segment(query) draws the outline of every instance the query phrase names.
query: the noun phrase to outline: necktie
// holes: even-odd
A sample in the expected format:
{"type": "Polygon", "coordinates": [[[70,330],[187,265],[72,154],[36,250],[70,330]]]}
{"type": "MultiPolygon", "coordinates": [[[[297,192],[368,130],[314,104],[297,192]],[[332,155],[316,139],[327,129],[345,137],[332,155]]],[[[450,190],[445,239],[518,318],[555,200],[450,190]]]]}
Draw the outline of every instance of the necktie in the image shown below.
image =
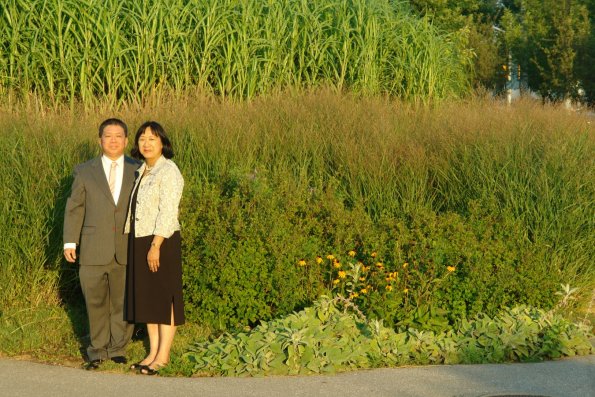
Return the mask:
{"type": "Polygon", "coordinates": [[[110,190],[113,196],[115,192],[116,188],[116,172],[117,162],[113,161],[111,165],[108,182],[110,190]]]}

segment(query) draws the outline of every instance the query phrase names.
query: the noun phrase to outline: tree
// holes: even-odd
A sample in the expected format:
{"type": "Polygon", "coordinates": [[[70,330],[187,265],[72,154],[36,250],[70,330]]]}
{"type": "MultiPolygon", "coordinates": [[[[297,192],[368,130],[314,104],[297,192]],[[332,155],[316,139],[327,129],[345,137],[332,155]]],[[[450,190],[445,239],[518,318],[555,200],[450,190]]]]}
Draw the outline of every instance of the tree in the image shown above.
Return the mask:
{"type": "Polygon", "coordinates": [[[511,51],[514,58],[527,73],[529,88],[539,92],[543,98],[555,101],[562,100],[576,94],[580,83],[577,74],[579,67],[576,62],[578,49],[584,46],[589,34],[589,24],[588,11],[584,4],[571,0],[517,0],[516,4],[518,12],[514,14],[511,10],[506,10],[501,22],[505,32],[504,45],[511,51]]]}
{"type": "Polygon", "coordinates": [[[588,101],[595,104],[595,74],[592,69],[595,62],[595,35],[591,28],[595,22],[595,0],[409,0],[412,10],[431,19],[434,24],[443,29],[461,34],[467,49],[475,54],[472,76],[474,84],[493,88],[502,87],[504,80],[503,65],[507,64],[509,55],[520,65],[529,87],[549,100],[560,100],[577,95],[579,86],[585,89],[588,101]]]}
{"type": "Polygon", "coordinates": [[[591,106],[595,106],[595,74],[594,70],[595,60],[595,0],[586,0],[582,3],[588,8],[590,29],[587,39],[582,44],[578,46],[577,51],[576,67],[575,72],[578,80],[585,93],[585,97],[582,99],[591,106]]]}
{"type": "Polygon", "coordinates": [[[470,72],[474,86],[486,86],[492,88],[497,87],[502,77],[499,72],[500,66],[504,63],[506,54],[504,54],[494,36],[494,26],[501,13],[503,6],[501,1],[497,0],[410,0],[410,4],[413,10],[420,15],[428,18],[438,27],[451,32],[456,32],[462,37],[465,48],[473,54],[473,66],[470,72]]]}

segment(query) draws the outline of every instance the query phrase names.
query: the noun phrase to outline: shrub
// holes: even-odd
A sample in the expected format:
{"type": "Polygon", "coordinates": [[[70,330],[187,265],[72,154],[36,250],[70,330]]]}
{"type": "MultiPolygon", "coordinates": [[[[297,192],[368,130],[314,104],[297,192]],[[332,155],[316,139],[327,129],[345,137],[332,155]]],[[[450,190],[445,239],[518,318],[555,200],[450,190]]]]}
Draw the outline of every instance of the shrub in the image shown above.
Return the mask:
{"type": "Polygon", "coordinates": [[[505,215],[495,216],[493,211],[471,204],[468,218],[452,213],[438,214],[422,210],[402,220],[384,215],[376,222],[358,205],[349,207],[339,202],[338,193],[329,186],[324,194],[317,194],[305,188],[271,180],[266,173],[227,179],[219,186],[205,185],[186,194],[184,207],[185,291],[190,319],[204,322],[217,329],[252,325],[306,306],[321,294],[335,291],[354,298],[369,317],[383,319],[388,326],[413,326],[419,329],[444,329],[457,320],[482,312],[493,315],[503,308],[515,304],[529,304],[550,309],[555,302],[554,291],[562,280],[546,259],[548,247],[524,239],[522,223],[505,215]],[[354,258],[347,254],[351,249],[355,254],[354,258]],[[317,263],[317,256],[322,257],[323,263],[317,263]]]}

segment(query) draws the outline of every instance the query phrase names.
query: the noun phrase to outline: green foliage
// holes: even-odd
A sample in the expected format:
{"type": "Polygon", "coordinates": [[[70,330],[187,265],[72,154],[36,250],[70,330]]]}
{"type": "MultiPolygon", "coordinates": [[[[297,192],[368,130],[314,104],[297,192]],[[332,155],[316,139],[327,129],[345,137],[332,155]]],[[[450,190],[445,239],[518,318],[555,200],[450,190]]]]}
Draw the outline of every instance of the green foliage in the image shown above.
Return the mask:
{"type": "Polygon", "coordinates": [[[208,323],[217,328],[253,323],[261,319],[268,319],[280,312],[287,313],[299,305],[310,301],[319,291],[316,285],[303,280],[299,284],[293,258],[318,247],[322,240],[317,235],[320,225],[306,209],[309,201],[307,193],[301,195],[287,186],[278,186],[274,191],[262,175],[248,177],[241,181],[223,180],[221,186],[204,185],[203,189],[188,188],[182,211],[188,215],[184,217],[185,295],[191,319],[208,323]]]}
{"type": "Polygon", "coordinates": [[[505,55],[499,42],[495,39],[494,26],[499,19],[503,4],[495,0],[410,0],[409,3],[414,12],[432,21],[435,26],[442,30],[449,32],[456,32],[461,38],[460,43],[472,60],[468,72],[475,87],[497,88],[504,83],[503,76],[497,71],[505,61],[505,55]]]}
{"type": "Polygon", "coordinates": [[[3,137],[0,152],[4,158],[0,163],[0,183],[4,184],[0,192],[2,221],[0,231],[4,239],[0,251],[3,261],[0,267],[0,350],[3,354],[70,355],[77,354],[80,348],[78,338],[86,327],[86,318],[79,307],[63,307],[61,303],[69,301],[78,296],[77,270],[75,266],[61,263],[61,242],[62,220],[67,190],[71,181],[69,175],[72,165],[93,153],[88,143],[71,140],[63,140],[63,130],[54,130],[43,125],[34,133],[29,134],[25,120],[9,119],[1,114],[0,121],[3,137]]]}
{"type": "Polygon", "coordinates": [[[590,105],[595,107],[595,75],[592,71],[592,66],[595,62],[595,2],[590,0],[582,0],[581,2],[587,7],[589,18],[589,34],[585,41],[577,47],[576,70],[575,68],[576,76],[581,86],[585,91],[585,95],[582,99],[590,105]]]}
{"type": "Polygon", "coordinates": [[[591,0],[562,1],[554,0],[466,0],[462,1],[448,0],[409,0],[411,8],[417,13],[430,19],[435,26],[446,31],[459,33],[464,47],[473,57],[472,80],[475,86],[502,89],[506,80],[501,66],[509,64],[508,55],[512,56],[512,61],[520,64],[523,77],[528,79],[529,88],[550,100],[559,100],[572,97],[592,104],[595,90],[593,74],[591,66],[595,57],[595,35],[592,28],[595,15],[595,3],[591,0]],[[579,96],[579,87],[585,90],[583,95],[579,96]]]}
{"type": "Polygon", "coordinates": [[[493,315],[503,307],[515,304],[529,304],[550,309],[555,303],[554,292],[562,279],[547,257],[553,251],[543,243],[528,240],[523,222],[507,215],[497,216],[497,208],[480,207],[479,202],[471,202],[467,218],[451,213],[439,214],[419,209],[414,216],[398,219],[388,214],[374,221],[360,206],[349,208],[335,202],[335,195],[319,197],[306,188],[275,184],[273,189],[264,172],[254,176],[248,176],[230,191],[225,192],[208,185],[194,196],[186,197],[182,211],[188,214],[184,219],[185,274],[185,293],[190,318],[221,329],[249,325],[285,314],[314,300],[322,293],[333,290],[347,296],[358,295],[355,299],[368,316],[383,320],[390,326],[405,325],[425,329],[443,329],[459,318],[483,312],[493,315]],[[362,252],[354,258],[342,255],[316,263],[316,256],[326,257],[330,246],[346,253],[350,248],[362,252]],[[375,259],[368,255],[373,250],[378,253],[375,259]],[[306,265],[300,266],[302,257],[306,265]]]}
{"type": "Polygon", "coordinates": [[[335,372],[337,369],[366,367],[365,346],[367,339],[362,333],[361,324],[353,316],[339,312],[333,302],[327,299],[321,301],[311,308],[307,308],[303,311],[269,323],[263,323],[249,333],[240,333],[234,336],[224,335],[214,341],[195,344],[186,356],[194,364],[194,371],[198,370],[210,372],[214,371],[226,375],[298,374],[335,372]]]}
{"type": "MultiPolygon", "coordinates": [[[[363,300],[360,283],[354,285],[360,307],[370,319],[383,319],[387,327],[411,326],[423,331],[438,331],[481,312],[493,316],[506,306],[525,304],[547,309],[555,305],[560,283],[579,288],[566,311],[580,313],[591,298],[595,276],[593,153],[592,126],[579,117],[551,108],[524,103],[512,110],[489,101],[445,104],[431,108],[417,108],[379,98],[356,98],[319,91],[311,95],[262,99],[250,103],[173,101],[159,107],[119,114],[132,129],[150,117],[163,123],[172,139],[178,163],[186,181],[181,210],[185,297],[188,320],[216,330],[242,329],[307,307],[330,287],[338,274],[331,261],[316,265],[315,257],[333,253],[347,270],[351,266],[348,251],[357,251],[352,266],[360,260],[373,269],[378,261],[385,267],[372,277],[375,291],[363,300]],[[388,273],[400,272],[391,292],[385,288],[388,273]],[[373,262],[368,255],[378,253],[373,262]]],[[[98,154],[95,126],[112,112],[95,114],[29,112],[0,115],[0,173],[5,189],[0,190],[3,243],[0,250],[6,262],[0,268],[0,309],[11,321],[1,321],[4,335],[13,335],[12,346],[29,346],[37,320],[26,313],[57,306],[62,314],[48,316],[44,326],[64,327],[64,316],[82,303],[75,266],[63,263],[61,234],[63,210],[74,165],[98,154]]]]}
{"type": "Polygon", "coordinates": [[[367,317],[383,320],[386,325],[393,327],[405,326],[425,330],[443,330],[461,318],[469,317],[481,312],[493,315],[503,308],[517,303],[552,308],[556,300],[552,292],[558,284],[559,276],[545,258],[549,248],[526,240],[521,223],[515,220],[494,217],[492,211],[480,209],[473,203],[467,220],[453,213],[437,215],[420,211],[409,222],[383,218],[379,219],[369,233],[360,233],[357,249],[344,257],[331,255],[324,259],[308,258],[296,265],[306,272],[300,280],[320,280],[327,290],[353,299],[367,317]],[[366,247],[372,247],[366,252],[358,252],[366,247]]]}
{"type": "Polygon", "coordinates": [[[371,95],[386,94],[413,101],[424,102],[461,95],[467,88],[467,79],[464,72],[467,56],[459,51],[454,35],[439,32],[429,24],[406,11],[401,2],[359,0],[275,1],[187,0],[157,1],[111,0],[107,1],[71,0],[34,1],[8,0],[0,3],[0,52],[7,55],[0,59],[0,100],[28,100],[31,93],[55,106],[62,104],[106,102],[110,105],[142,103],[149,96],[173,92],[178,95],[196,92],[243,99],[280,90],[330,86],[338,91],[349,90],[371,95]]]}
{"type": "MultiPolygon", "coordinates": [[[[84,311],[75,309],[67,310],[53,303],[48,304],[40,303],[35,306],[21,307],[14,305],[4,307],[0,312],[0,352],[4,355],[32,355],[38,357],[72,357],[78,355],[81,349],[81,337],[86,326],[86,317],[84,311]]],[[[31,293],[33,297],[37,293],[31,293]]],[[[16,302],[23,306],[22,302],[16,302]]]]}
{"type": "MultiPolygon", "coordinates": [[[[506,31],[505,40],[512,55],[521,65],[528,75],[528,83],[530,88],[537,91],[545,98],[552,100],[559,100],[576,96],[580,83],[577,78],[577,72],[585,65],[576,63],[578,49],[583,50],[590,31],[589,14],[587,7],[579,2],[550,0],[522,0],[520,4],[520,12],[514,14],[509,12],[503,20],[503,27],[506,31]]],[[[582,52],[579,58],[584,61],[582,52]]]]}
{"type": "Polygon", "coordinates": [[[360,315],[356,307],[340,299],[322,298],[312,306],[281,319],[263,323],[247,333],[225,334],[212,341],[192,344],[184,358],[193,366],[193,372],[230,376],[254,376],[328,373],[356,368],[405,365],[524,361],[532,361],[581,354],[590,354],[593,350],[589,340],[590,334],[587,327],[573,324],[560,317],[540,310],[522,306],[504,311],[494,318],[480,315],[470,321],[464,321],[455,329],[440,333],[419,331],[413,328],[401,329],[397,331],[384,327],[381,321],[370,321],[360,315]]]}
{"type": "Polygon", "coordinates": [[[411,7],[417,12],[422,15],[431,18],[433,22],[447,30],[452,31],[461,29],[473,22],[473,14],[480,12],[482,0],[410,0],[411,7]]]}

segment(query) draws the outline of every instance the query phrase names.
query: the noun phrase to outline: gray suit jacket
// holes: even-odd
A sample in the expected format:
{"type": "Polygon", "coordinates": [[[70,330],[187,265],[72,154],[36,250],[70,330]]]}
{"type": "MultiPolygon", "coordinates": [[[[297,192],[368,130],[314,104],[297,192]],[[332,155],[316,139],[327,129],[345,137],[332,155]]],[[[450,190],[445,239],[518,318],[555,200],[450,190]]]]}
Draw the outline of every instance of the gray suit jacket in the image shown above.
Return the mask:
{"type": "Polygon", "coordinates": [[[135,177],[135,172],[139,165],[136,161],[128,157],[124,157],[124,169],[122,185],[118,203],[114,203],[102,165],[100,156],[75,167],[73,183],[70,196],[67,201],[65,212],[63,238],[65,243],[73,242],[80,246],[79,263],[83,265],[107,265],[115,258],[118,263],[127,264],[127,253],[128,235],[124,232],[124,228],[130,196],[135,177]]]}

